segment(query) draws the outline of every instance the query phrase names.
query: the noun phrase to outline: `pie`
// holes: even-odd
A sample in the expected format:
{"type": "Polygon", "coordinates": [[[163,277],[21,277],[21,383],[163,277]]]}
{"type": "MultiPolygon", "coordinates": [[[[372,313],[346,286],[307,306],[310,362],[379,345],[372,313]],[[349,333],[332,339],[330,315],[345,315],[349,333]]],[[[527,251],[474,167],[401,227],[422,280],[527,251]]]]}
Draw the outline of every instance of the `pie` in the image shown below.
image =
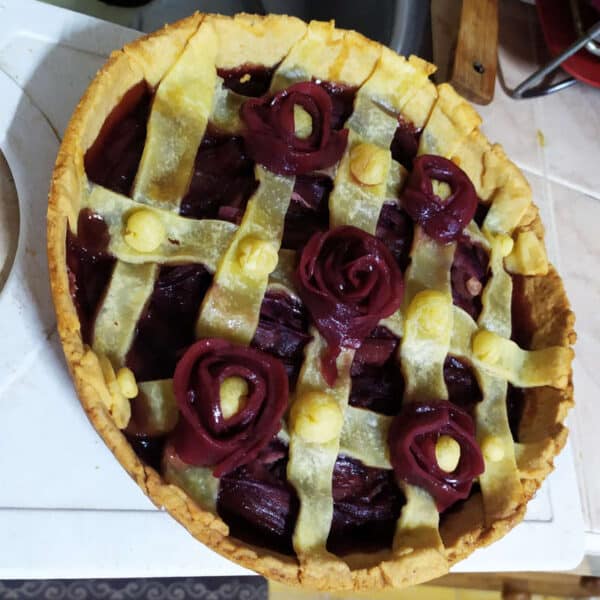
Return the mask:
{"type": "Polygon", "coordinates": [[[571,369],[574,319],[559,277],[547,260],[541,223],[528,184],[517,167],[480,132],[480,116],[449,85],[430,82],[433,66],[416,57],[405,58],[355,32],[285,16],[195,15],[115,51],[90,85],[70,121],[54,170],[48,209],[48,253],[59,332],[78,395],[92,423],[123,466],[157,506],[164,507],[196,537],[218,553],[277,581],[316,588],[368,590],[409,585],[435,578],[475,550],[498,539],[522,519],[527,503],[550,471],[568,433],[562,422],[572,402],[571,369]]]}

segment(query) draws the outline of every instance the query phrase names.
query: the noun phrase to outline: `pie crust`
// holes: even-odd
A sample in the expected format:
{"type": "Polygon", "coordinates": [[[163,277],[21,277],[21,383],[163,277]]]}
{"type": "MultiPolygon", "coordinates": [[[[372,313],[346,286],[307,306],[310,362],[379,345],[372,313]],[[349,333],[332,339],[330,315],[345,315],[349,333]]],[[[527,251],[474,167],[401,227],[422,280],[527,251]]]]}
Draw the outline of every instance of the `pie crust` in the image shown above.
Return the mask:
{"type": "MultiPolygon", "coordinates": [[[[211,22],[218,38],[217,67],[232,68],[248,62],[270,67],[291,56],[309,67],[313,76],[358,86],[369,76],[377,59],[383,63],[393,53],[356,33],[334,29],[332,24],[316,23],[309,26],[293,17],[238,15],[234,18],[196,14],[113,52],[82,98],[73,115],[60,148],[50,190],[48,214],[48,254],[52,291],[64,353],[80,399],[91,422],[125,469],[157,506],[166,508],[194,537],[230,560],[279,582],[325,590],[340,589],[366,590],[413,585],[443,575],[450,566],[479,548],[497,540],[523,519],[526,505],[553,467],[553,459],[565,443],[568,433],[562,422],[573,401],[570,366],[567,384],[561,389],[545,386],[525,390],[525,407],[515,453],[521,487],[508,512],[487,520],[481,491],[476,491],[457,511],[445,516],[440,532],[443,548],[423,546],[374,554],[354,555],[333,562],[319,555],[303,561],[242,542],[228,535],[228,527],[217,515],[201,509],[181,488],[165,482],[154,469],[142,463],[117,425],[118,419],[101,361],[91,348],[83,344],[79,319],[70,292],[66,261],[66,228],[76,231],[80,204],[86,184],[83,156],[96,138],[107,116],[131,87],[144,79],[153,87],[161,81],[202,23],[211,22]],[[318,43],[325,38],[332,44],[344,43],[345,59],[332,64],[328,45],[318,43]],[[297,46],[297,41],[313,36],[314,45],[297,46]]],[[[500,217],[516,218],[511,236],[516,239],[520,232],[531,231],[543,241],[543,228],[526,180],[498,145],[490,145],[479,130],[480,121],[475,111],[446,85],[436,88],[428,81],[433,67],[413,56],[403,63],[412,74],[407,82],[414,92],[403,107],[403,115],[420,127],[437,118],[436,130],[445,138],[427,140],[432,152],[454,146],[451,156],[468,173],[482,200],[510,206],[500,217]],[[464,135],[453,143],[457,131],[464,135]]],[[[546,274],[519,277],[534,332],[531,350],[553,346],[569,347],[575,342],[574,319],[560,277],[551,266],[546,274]]],[[[382,67],[381,78],[389,77],[388,91],[391,103],[402,90],[393,86],[395,79],[404,75],[394,70],[391,57],[387,75],[382,67]]]]}

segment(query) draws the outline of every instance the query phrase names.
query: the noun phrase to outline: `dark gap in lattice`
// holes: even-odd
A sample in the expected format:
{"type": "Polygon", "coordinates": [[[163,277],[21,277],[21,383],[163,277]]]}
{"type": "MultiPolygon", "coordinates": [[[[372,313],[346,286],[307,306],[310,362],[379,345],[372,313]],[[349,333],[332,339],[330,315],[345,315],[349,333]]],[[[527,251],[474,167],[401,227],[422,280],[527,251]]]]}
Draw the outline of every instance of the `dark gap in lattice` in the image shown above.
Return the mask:
{"type": "Polygon", "coordinates": [[[105,294],[113,272],[116,260],[107,253],[108,240],[108,228],[103,220],[88,209],[83,209],[78,216],[78,231],[76,236],[67,227],[66,246],[66,262],[70,293],[76,309],[80,323],[83,342],[91,345],[96,314],[105,294]]]}
{"type": "Polygon", "coordinates": [[[404,496],[396,484],[393,471],[369,467],[356,460],[340,454],[337,459],[334,467],[332,488],[334,501],[332,525],[327,542],[327,549],[335,554],[342,555],[354,552],[372,552],[391,548],[396,528],[396,524],[405,501],[404,496]]]}
{"type": "Polygon", "coordinates": [[[176,266],[162,266],[147,304],[138,321],[133,342],[126,358],[126,366],[132,370],[138,382],[172,378],[178,361],[186,348],[195,341],[194,327],[201,303],[212,282],[212,276],[200,263],[176,266]]]}
{"type": "Polygon", "coordinates": [[[458,240],[451,270],[451,283],[453,303],[467,312],[475,321],[479,318],[482,308],[481,294],[489,279],[489,255],[486,249],[463,234],[458,240]]]}
{"type": "Polygon", "coordinates": [[[322,174],[297,175],[290,204],[286,215],[284,225],[284,232],[282,240],[282,248],[301,251],[313,234],[322,231],[329,230],[329,196],[333,188],[333,182],[329,176],[322,174]]]}
{"type": "Polygon", "coordinates": [[[145,81],[141,81],[130,89],[107,117],[96,139],[84,156],[84,165],[87,176],[90,181],[123,195],[130,196],[145,144],[147,125],[152,103],[154,92],[145,81]]]}
{"type": "Polygon", "coordinates": [[[287,480],[286,473],[288,458],[288,447],[275,438],[252,462],[241,466],[223,476],[220,481],[217,506],[218,513],[229,526],[231,535],[247,543],[269,548],[287,555],[294,555],[292,539],[299,509],[299,502],[295,489],[287,480]]]}
{"type": "Polygon", "coordinates": [[[394,417],[401,409],[404,392],[404,382],[397,358],[397,350],[400,340],[390,331],[386,328],[378,325],[364,341],[355,354],[351,369],[351,390],[349,398],[349,404],[354,407],[367,409],[372,411],[394,417]]]}
{"type": "Polygon", "coordinates": [[[293,392],[304,358],[304,347],[312,339],[308,332],[309,324],[308,314],[303,304],[285,292],[273,290],[267,290],[261,306],[258,327],[250,345],[280,359],[284,366],[288,375],[290,391],[293,392]]]}
{"type": "Polygon", "coordinates": [[[378,221],[376,229],[376,236],[383,241],[383,242],[390,251],[403,272],[404,273],[411,262],[410,253],[412,247],[414,231],[414,226],[413,222],[406,212],[402,209],[398,201],[390,201],[383,204],[378,221]]]}
{"type": "Polygon", "coordinates": [[[223,79],[223,87],[232,91],[237,94],[248,97],[259,97],[267,93],[269,90],[274,73],[280,63],[268,68],[264,66],[247,64],[231,69],[218,69],[216,74],[223,79]]]}
{"type": "Polygon", "coordinates": [[[475,409],[477,404],[482,401],[483,395],[472,367],[466,360],[462,360],[455,356],[449,355],[445,358],[444,367],[444,378],[448,391],[448,397],[449,401],[463,409],[470,414],[473,419],[475,419],[475,409]]]}
{"type": "Polygon", "coordinates": [[[412,170],[412,164],[414,159],[417,154],[422,128],[418,128],[411,122],[400,115],[398,117],[398,126],[396,130],[390,147],[392,158],[401,164],[408,170],[412,170]]]}
{"type": "Polygon", "coordinates": [[[200,219],[218,219],[240,224],[248,202],[259,185],[254,176],[254,163],[246,153],[243,137],[222,132],[213,125],[209,124],[199,147],[189,188],[181,203],[180,215],[200,219]]]}

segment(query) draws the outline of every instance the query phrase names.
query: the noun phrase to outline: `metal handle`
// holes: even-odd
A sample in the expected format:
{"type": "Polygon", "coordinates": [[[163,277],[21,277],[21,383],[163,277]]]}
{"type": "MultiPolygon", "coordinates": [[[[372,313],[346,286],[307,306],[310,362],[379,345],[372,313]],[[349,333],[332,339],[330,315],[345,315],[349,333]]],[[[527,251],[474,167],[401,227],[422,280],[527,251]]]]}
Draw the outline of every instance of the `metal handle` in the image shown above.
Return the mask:
{"type": "Polygon", "coordinates": [[[541,68],[512,90],[507,90],[508,95],[515,99],[519,99],[530,98],[549,94],[571,86],[578,81],[574,78],[568,78],[557,83],[543,87],[539,87],[545,78],[559,68],[561,64],[588,44],[592,40],[600,34],[600,20],[582,37],[570,46],[561,54],[541,68]]]}

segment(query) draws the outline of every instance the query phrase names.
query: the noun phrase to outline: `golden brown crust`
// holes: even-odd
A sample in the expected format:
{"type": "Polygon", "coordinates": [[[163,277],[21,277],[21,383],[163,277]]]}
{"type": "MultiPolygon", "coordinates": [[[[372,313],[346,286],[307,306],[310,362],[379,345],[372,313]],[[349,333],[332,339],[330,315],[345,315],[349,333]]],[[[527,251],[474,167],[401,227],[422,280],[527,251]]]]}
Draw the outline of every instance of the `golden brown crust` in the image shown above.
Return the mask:
{"type": "MultiPolygon", "coordinates": [[[[523,518],[526,505],[552,467],[553,458],[564,445],[567,433],[561,422],[573,401],[573,389],[534,388],[526,393],[526,403],[520,431],[520,441],[527,445],[516,453],[525,495],[513,514],[486,527],[481,493],[477,493],[463,503],[461,509],[444,516],[440,527],[447,563],[440,564],[440,554],[432,550],[421,550],[397,559],[383,552],[378,563],[355,556],[351,563],[350,577],[337,582],[319,571],[309,572],[293,558],[250,546],[228,536],[228,527],[218,516],[201,509],[179,488],[164,481],[156,471],[141,462],[109,414],[107,402],[108,391],[97,357],[82,341],[80,323],[71,297],[66,266],[66,237],[68,225],[74,232],[84,180],[83,155],[96,137],[107,116],[129,88],[145,78],[152,86],[157,84],[201,23],[203,16],[197,14],[114,52],[93,81],[74,112],[58,155],[50,189],[48,213],[48,257],[52,291],[63,349],[81,402],[90,420],[121,464],[156,505],[165,508],[198,539],[223,556],[268,577],[289,585],[303,585],[325,589],[342,587],[363,590],[412,585],[442,574],[448,566],[467,556],[477,548],[488,544],[501,537],[523,518]]],[[[523,277],[523,293],[535,334],[532,340],[532,349],[549,345],[571,345],[575,340],[574,319],[558,273],[551,269],[546,276],[523,277]]],[[[536,209],[526,211],[517,230],[531,229],[542,239],[543,231],[536,209]]],[[[269,17],[276,20],[280,41],[288,26],[293,37],[298,38],[302,29],[295,18],[269,17]]],[[[480,148],[489,149],[489,144],[476,133],[480,148]]],[[[245,26],[258,22],[255,17],[244,16],[245,26]]],[[[499,150],[500,161],[507,161],[507,169],[515,168],[499,150]]],[[[480,169],[483,188],[485,171],[480,169]]]]}

